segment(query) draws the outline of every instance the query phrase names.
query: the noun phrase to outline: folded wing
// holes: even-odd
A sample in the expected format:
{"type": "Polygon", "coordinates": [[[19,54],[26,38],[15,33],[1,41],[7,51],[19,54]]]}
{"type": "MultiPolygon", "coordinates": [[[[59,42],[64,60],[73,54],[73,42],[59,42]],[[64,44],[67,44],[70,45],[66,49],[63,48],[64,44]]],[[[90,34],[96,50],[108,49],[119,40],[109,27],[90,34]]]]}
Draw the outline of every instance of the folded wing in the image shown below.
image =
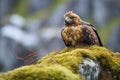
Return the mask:
{"type": "Polygon", "coordinates": [[[93,25],[87,22],[82,21],[84,22],[82,22],[83,30],[84,38],[84,42],[88,44],[89,45],[96,45],[103,46],[103,45],[99,36],[96,30],[93,25]]]}

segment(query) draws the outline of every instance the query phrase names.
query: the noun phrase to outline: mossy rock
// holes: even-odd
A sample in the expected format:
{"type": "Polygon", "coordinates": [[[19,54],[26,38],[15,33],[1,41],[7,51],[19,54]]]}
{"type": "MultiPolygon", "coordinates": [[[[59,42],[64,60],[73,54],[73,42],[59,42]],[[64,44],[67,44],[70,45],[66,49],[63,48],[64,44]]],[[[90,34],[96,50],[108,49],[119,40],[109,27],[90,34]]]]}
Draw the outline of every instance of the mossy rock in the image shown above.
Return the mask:
{"type": "MultiPolygon", "coordinates": [[[[120,53],[114,53],[111,51],[103,47],[93,46],[83,46],[74,48],[72,47],[68,47],[59,52],[54,52],[50,53],[41,59],[40,59],[36,65],[32,65],[24,66],[20,68],[15,69],[11,71],[9,71],[5,73],[1,73],[0,76],[0,80],[84,80],[84,77],[81,75],[80,75],[78,66],[83,62],[84,57],[88,57],[94,60],[95,61],[99,61],[101,65],[104,70],[108,69],[116,74],[119,73],[120,73],[120,53]]],[[[100,80],[102,80],[101,78],[100,80]]]]}

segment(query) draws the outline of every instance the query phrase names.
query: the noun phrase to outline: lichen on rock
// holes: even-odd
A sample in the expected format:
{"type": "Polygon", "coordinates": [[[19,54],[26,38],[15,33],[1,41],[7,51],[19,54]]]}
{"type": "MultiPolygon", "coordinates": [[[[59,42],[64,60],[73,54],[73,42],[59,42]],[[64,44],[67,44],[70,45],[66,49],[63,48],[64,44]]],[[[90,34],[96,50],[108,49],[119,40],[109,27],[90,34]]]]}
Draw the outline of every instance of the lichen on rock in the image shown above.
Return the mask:
{"type": "Polygon", "coordinates": [[[103,47],[95,46],[81,46],[74,48],[72,47],[68,47],[59,52],[52,52],[48,54],[44,57],[39,60],[37,64],[34,65],[30,65],[24,66],[20,68],[15,69],[11,71],[9,71],[5,73],[1,73],[0,76],[0,80],[85,80],[85,76],[81,75],[79,71],[79,67],[83,62],[85,57],[92,59],[93,61],[97,61],[99,62],[101,67],[101,71],[99,77],[101,77],[97,80],[101,80],[105,79],[105,78],[104,74],[107,73],[109,74],[110,78],[109,80],[112,80],[114,78],[115,80],[119,80],[120,72],[120,53],[115,53],[103,47]]]}

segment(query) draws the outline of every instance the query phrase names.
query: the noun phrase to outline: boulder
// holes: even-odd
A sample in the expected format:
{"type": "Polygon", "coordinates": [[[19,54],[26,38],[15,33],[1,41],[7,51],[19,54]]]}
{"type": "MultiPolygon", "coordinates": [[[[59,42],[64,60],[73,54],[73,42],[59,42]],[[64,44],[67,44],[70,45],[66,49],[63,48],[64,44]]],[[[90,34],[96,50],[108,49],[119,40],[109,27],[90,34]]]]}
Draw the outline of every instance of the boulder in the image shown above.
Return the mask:
{"type": "Polygon", "coordinates": [[[79,46],[75,48],[71,47],[68,47],[64,49],[59,52],[52,52],[48,54],[42,58],[36,63],[38,64],[29,65],[18,68],[7,72],[3,73],[0,74],[0,80],[120,80],[120,53],[114,53],[111,51],[103,47],[93,46],[79,46]],[[90,73],[91,72],[93,73],[90,73]]]}

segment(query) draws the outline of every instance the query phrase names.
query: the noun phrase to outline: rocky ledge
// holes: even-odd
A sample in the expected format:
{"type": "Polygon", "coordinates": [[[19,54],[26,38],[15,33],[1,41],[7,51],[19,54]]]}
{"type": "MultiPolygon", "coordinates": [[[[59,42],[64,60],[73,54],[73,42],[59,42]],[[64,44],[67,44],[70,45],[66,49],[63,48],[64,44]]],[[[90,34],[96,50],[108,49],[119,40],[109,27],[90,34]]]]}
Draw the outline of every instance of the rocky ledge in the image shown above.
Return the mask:
{"type": "Polygon", "coordinates": [[[120,80],[120,53],[115,53],[103,47],[93,46],[80,46],[75,48],[69,47],[68,47],[59,52],[52,52],[47,55],[39,60],[37,64],[29,65],[18,68],[7,72],[3,73],[0,74],[0,80],[120,80]]]}

